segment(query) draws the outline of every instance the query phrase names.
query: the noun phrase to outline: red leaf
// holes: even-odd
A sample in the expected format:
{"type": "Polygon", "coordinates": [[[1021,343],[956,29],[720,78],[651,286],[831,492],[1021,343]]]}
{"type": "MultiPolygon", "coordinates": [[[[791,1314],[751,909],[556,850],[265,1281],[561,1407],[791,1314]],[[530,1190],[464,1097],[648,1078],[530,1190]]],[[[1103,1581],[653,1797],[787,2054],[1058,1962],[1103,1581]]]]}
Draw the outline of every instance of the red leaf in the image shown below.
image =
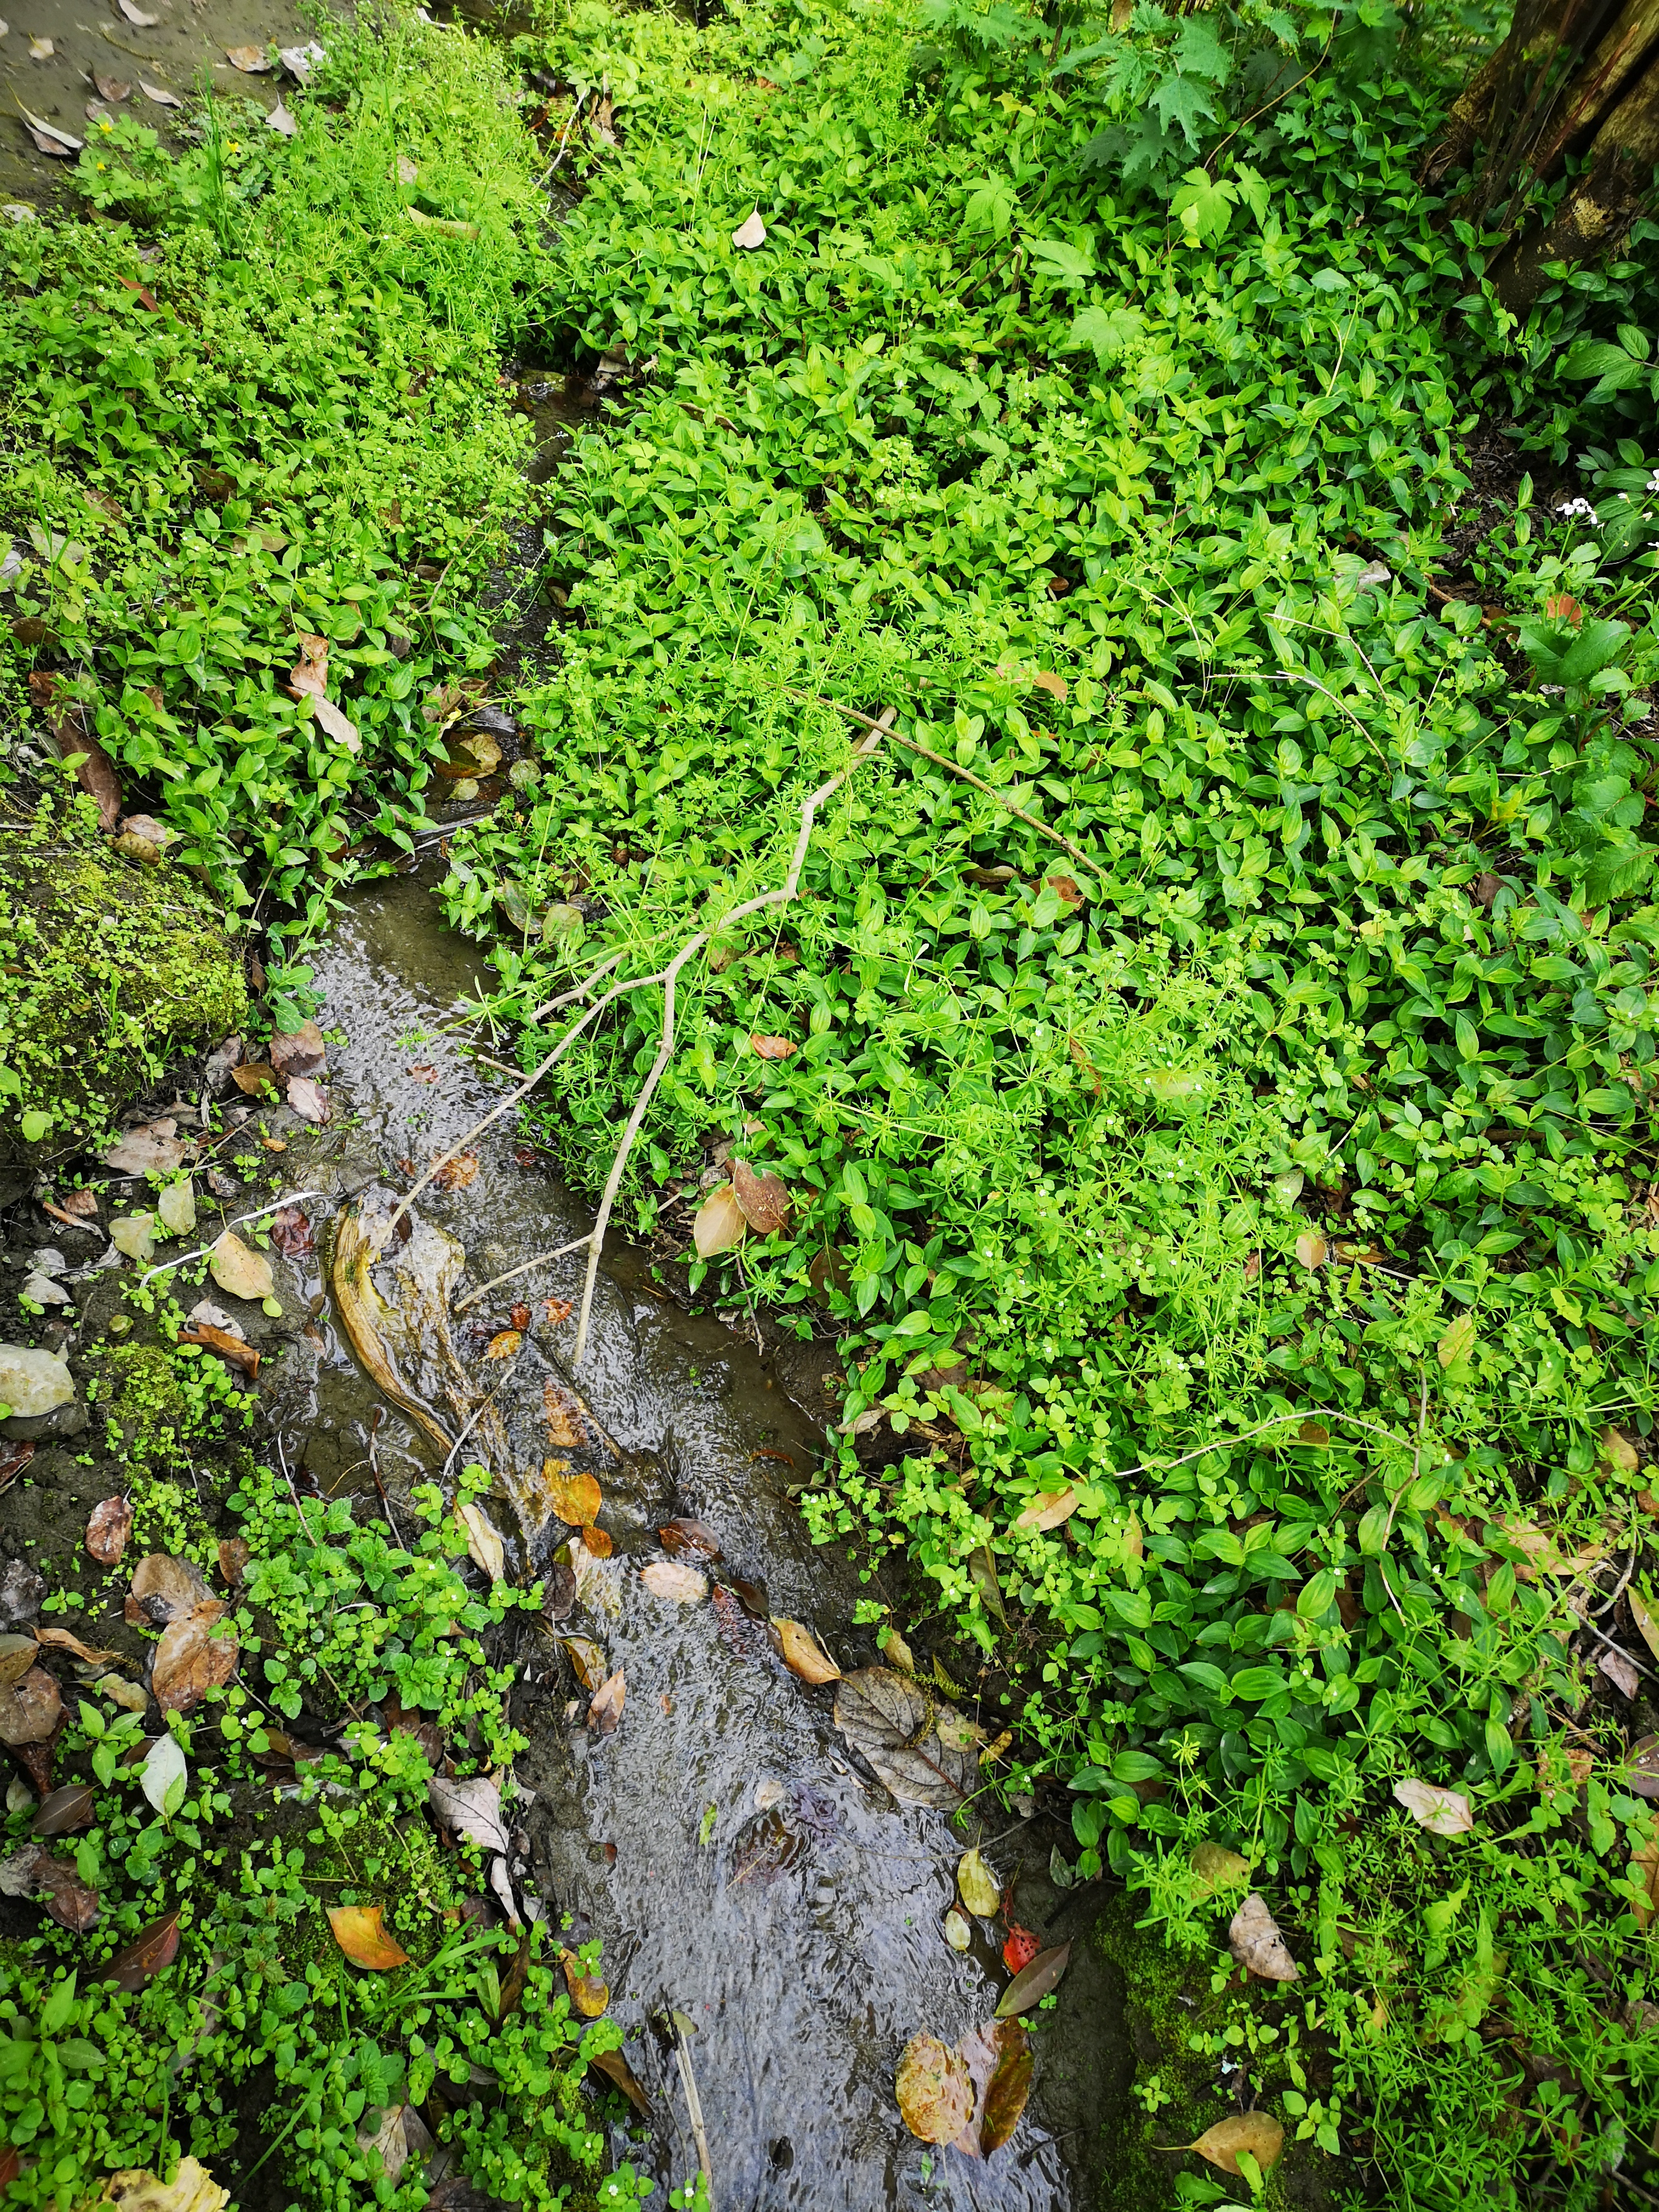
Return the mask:
{"type": "Polygon", "coordinates": [[[1004,1962],[1011,1974],[1017,1975],[1038,1955],[1042,1948],[1041,1939],[1028,1929],[1014,1924],[1011,1929],[1002,1953],[1004,1962]]]}

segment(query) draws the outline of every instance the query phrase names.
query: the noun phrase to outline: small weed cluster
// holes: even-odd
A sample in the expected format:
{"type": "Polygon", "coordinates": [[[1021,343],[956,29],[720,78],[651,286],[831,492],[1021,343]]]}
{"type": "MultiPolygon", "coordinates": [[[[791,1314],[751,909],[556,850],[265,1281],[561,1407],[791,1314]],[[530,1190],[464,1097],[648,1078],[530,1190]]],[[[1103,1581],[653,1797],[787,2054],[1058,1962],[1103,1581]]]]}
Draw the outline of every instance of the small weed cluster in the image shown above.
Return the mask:
{"type": "MultiPolygon", "coordinates": [[[[648,975],[700,928],[711,944],[678,977],[675,1057],[647,1118],[630,1181],[638,1225],[685,1237],[711,1155],[775,1170],[793,1200],[788,1231],[692,1267],[713,1289],[837,1317],[852,1369],[838,1472],[807,1504],[816,1532],[896,1565],[1007,1672],[1024,1780],[1067,1781],[1084,1869],[1127,1877],[1176,1941],[1215,1943],[1216,1899],[1194,1894],[1189,1854],[1201,1838],[1235,1844],[1297,1940],[1320,2065],[1281,2106],[1306,2141],[1367,2159],[1382,2201],[1511,2203],[1524,2174],[1579,2205],[1651,2130],[1654,1824],[1577,1644],[1581,1607],[1649,1525],[1657,1209],[1651,1200],[1653,843],[1644,836],[1655,559],[1639,379],[1583,380],[1592,347],[1653,295],[1644,253],[1556,289],[1519,335],[1481,290],[1481,247],[1414,179],[1448,91],[1433,40],[1402,70],[1391,10],[1042,22],[1001,6],[900,6],[755,5],[708,26],[584,2],[537,51],[567,76],[609,85],[625,132],[566,223],[555,310],[572,347],[640,363],[630,404],[575,447],[550,574],[570,598],[563,666],[524,711],[544,741],[541,782],[456,844],[447,896],[456,920],[489,934],[528,1068],[555,1041],[532,1010],[618,955],[605,986],[648,975]],[[1583,459],[1581,512],[1559,513],[1521,476],[1455,592],[1435,576],[1470,489],[1460,441],[1508,395],[1540,454],[1583,459]],[[822,808],[793,904],[726,929],[722,916],[783,878],[807,793],[848,763],[850,732],[826,700],[899,722],[822,808]],[[1468,1795],[1473,1835],[1429,1835],[1392,1795],[1413,1778],[1468,1795]]],[[[541,1127],[571,1169],[597,1182],[659,1045],[660,994],[636,990],[557,1065],[541,1127]]]]}

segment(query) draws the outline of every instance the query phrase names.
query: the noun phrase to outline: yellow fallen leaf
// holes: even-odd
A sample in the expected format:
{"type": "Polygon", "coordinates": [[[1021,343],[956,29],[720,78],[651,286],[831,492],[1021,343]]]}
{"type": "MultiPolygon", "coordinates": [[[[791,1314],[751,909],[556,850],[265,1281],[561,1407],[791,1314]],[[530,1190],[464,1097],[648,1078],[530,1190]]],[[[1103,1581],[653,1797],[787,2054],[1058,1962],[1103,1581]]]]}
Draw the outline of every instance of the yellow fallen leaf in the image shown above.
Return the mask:
{"type": "Polygon", "coordinates": [[[383,1927],[383,1907],[375,1905],[366,1906],[337,1906],[328,1908],[328,1917],[334,1936],[341,1950],[355,1964],[369,1970],[385,1972],[410,1963],[408,1956],[383,1927]]]}
{"type": "Polygon", "coordinates": [[[1229,2116],[1183,2148],[1196,2152],[1214,2166],[1234,2175],[1240,2174],[1239,2154],[1248,2154],[1263,2172],[1277,2161],[1283,2148],[1284,2131],[1280,2123],[1267,2113],[1255,2112],[1229,2116]]]}
{"type": "Polygon", "coordinates": [[[819,1646],[810,1630],[793,1620],[773,1615],[770,1623],[781,1656],[790,1671],[810,1686],[841,1680],[841,1670],[819,1646]]]}
{"type": "Polygon", "coordinates": [[[981,1918],[994,1918],[1000,1905],[1001,1887],[976,1846],[969,1850],[960,1859],[957,1871],[957,1890],[963,1904],[969,1912],[981,1918]]]}

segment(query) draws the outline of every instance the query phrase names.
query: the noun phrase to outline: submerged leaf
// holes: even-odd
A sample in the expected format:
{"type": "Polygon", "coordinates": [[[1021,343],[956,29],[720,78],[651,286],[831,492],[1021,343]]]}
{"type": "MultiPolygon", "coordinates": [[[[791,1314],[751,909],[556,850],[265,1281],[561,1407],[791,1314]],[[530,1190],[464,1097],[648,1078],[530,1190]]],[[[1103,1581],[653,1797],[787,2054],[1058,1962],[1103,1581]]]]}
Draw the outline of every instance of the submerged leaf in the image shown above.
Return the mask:
{"type": "Polygon", "coordinates": [[[718,1539],[702,1522],[694,1519],[679,1519],[665,1523],[657,1531],[663,1549],[673,1558],[688,1557],[713,1562],[720,1560],[724,1555],[718,1539]]]}
{"type": "Polygon", "coordinates": [[[596,1692],[608,1673],[608,1660],[601,1646],[591,1638],[574,1634],[561,1638],[562,1645],[582,1686],[596,1692]]]}
{"type": "Polygon", "coordinates": [[[1067,1967],[1071,1946],[1069,1942],[1040,1953],[1014,1978],[996,2008],[995,2018],[1006,2021],[1033,2008],[1055,1988],[1067,1967]]]}
{"type": "Polygon", "coordinates": [[[944,1915],[943,1931],[947,1944],[958,1953],[967,1952],[971,1940],[970,1923],[963,1913],[953,1906],[944,1915]]]}
{"type": "Polygon", "coordinates": [[[940,1703],[914,1680],[885,1668],[869,1668],[845,1677],[836,1692],[833,1719],[850,1747],[864,1758],[888,1790],[902,1802],[954,1810],[979,1787],[978,1752],[981,1732],[950,1705],[940,1703]]]}
{"type": "Polygon", "coordinates": [[[708,1579],[696,1569],[666,1559],[649,1562],[641,1571],[641,1581],[653,1595],[669,1602],[684,1605],[699,1604],[708,1594],[708,1579]]]}
{"type": "Polygon", "coordinates": [[[957,1886],[963,1904],[970,1913],[983,1918],[994,1917],[1002,1902],[1000,1885],[985,1861],[977,1845],[969,1849],[960,1859],[957,1871],[957,1886]]]}
{"type": "Polygon", "coordinates": [[[597,1480],[588,1472],[571,1472],[565,1462],[549,1458],[544,1462],[543,1474],[546,1494],[553,1514],[568,1527],[583,1528],[593,1525],[603,1504],[602,1492],[597,1480]]]}
{"type": "Polygon", "coordinates": [[[626,1687],[624,1669],[619,1669],[602,1682],[593,1697],[588,1713],[588,1724],[602,1735],[615,1732],[623,1715],[626,1687]]]}
{"type": "Polygon", "coordinates": [[[788,1669],[806,1684],[816,1686],[842,1679],[841,1670],[817,1644],[811,1631],[798,1622],[784,1617],[772,1616],[770,1623],[778,1650],[788,1669]]]}
{"type": "Polygon", "coordinates": [[[328,1908],[328,1918],[339,1949],[355,1964],[371,1971],[386,1972],[410,1963],[409,1958],[383,1926],[383,1909],[379,1904],[365,1906],[335,1906],[328,1908]]]}
{"type": "Polygon", "coordinates": [[[649,2098],[620,2049],[591,2055],[587,2063],[600,2071],[629,2098],[643,2117],[650,2118],[653,2112],[649,2098]]]}
{"type": "Polygon", "coordinates": [[[1032,2083],[1035,2057],[1023,2022],[1010,2019],[1001,2021],[998,2035],[998,2057],[986,2090],[978,2143],[981,2154],[988,2158],[1009,2141],[1026,2106],[1032,2083]]]}
{"type": "Polygon", "coordinates": [[[972,2116],[974,2100],[971,2081],[960,2055],[933,2037],[923,2034],[912,2038],[902,2055],[896,2075],[895,2092],[900,2112],[911,2133],[926,2142],[949,2144],[960,2134],[972,2116]]]}

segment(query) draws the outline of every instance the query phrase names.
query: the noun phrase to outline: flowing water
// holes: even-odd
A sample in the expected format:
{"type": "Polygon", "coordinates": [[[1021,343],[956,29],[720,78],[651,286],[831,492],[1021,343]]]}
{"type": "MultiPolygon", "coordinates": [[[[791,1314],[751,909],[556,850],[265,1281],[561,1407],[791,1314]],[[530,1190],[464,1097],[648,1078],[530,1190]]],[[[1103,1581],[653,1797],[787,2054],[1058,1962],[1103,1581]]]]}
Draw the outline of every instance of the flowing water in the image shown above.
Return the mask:
{"type": "MultiPolygon", "coordinates": [[[[611,1443],[594,1448],[617,1555],[610,1571],[615,1613],[579,1607],[562,1626],[595,1637],[627,1679],[626,1710],[615,1735],[590,1735],[573,1672],[552,1640],[526,1635],[516,1711],[532,1742],[517,1771],[536,1796],[526,1822],[531,1878],[552,1916],[602,1939],[614,2014],[631,2033],[665,2006],[688,2014],[720,2212],[918,2207],[1053,2209],[1075,2202],[1061,2145],[1044,2125],[1043,2058],[1031,2107],[1011,2144],[986,2164],[925,2147],[907,2134],[893,2103],[894,2064],[908,2037],[924,2029],[951,2041],[990,2015],[1004,1978],[982,1924],[968,1956],[955,1954],[940,1934],[963,1838],[937,1813],[898,1804],[855,1770],[831,1723],[832,1691],[804,1686],[775,1658],[763,1629],[730,1604],[675,1605],[652,1596],[636,1570],[659,1552],[654,1528],[672,1516],[696,1517],[720,1539],[724,1575],[764,1580],[772,1610],[808,1624],[844,1668],[873,1662],[872,1630],[854,1626],[858,1577],[835,1547],[813,1548],[788,1488],[821,1454],[822,1437],[744,1340],[665,1301],[638,1254],[623,1249],[602,1269],[580,1393],[611,1443]]],[[[343,1188],[398,1182],[455,1143],[501,1093],[435,1026],[481,972],[469,946],[443,928],[423,876],[404,876],[359,889],[319,964],[325,1024],[349,1040],[332,1057],[336,1099],[353,1124],[333,1145],[343,1188]]],[[[583,1234],[588,1216],[538,1164],[523,1165],[509,1115],[477,1142],[478,1173],[465,1188],[423,1194],[417,1211],[460,1240],[475,1285],[583,1234]]],[[[325,1309],[270,1403],[290,1455],[329,1486],[363,1487],[379,1398],[325,1309]]],[[[677,2075],[649,2033],[627,2048],[657,2110],[652,2143],[615,2146],[665,2181],[683,2179],[696,2162],[677,2075]]],[[[394,1411],[372,1443],[392,1495],[442,1459],[416,1423],[394,1411]]],[[[562,1390],[574,1322],[537,1326],[519,1364],[521,1404],[549,1381],[562,1390]]],[[[538,1268],[471,1311],[493,1319],[512,1297],[579,1298],[582,1254],[538,1268]]],[[[988,1854],[1006,1872],[1032,1844],[1012,1838],[988,1854]]]]}

